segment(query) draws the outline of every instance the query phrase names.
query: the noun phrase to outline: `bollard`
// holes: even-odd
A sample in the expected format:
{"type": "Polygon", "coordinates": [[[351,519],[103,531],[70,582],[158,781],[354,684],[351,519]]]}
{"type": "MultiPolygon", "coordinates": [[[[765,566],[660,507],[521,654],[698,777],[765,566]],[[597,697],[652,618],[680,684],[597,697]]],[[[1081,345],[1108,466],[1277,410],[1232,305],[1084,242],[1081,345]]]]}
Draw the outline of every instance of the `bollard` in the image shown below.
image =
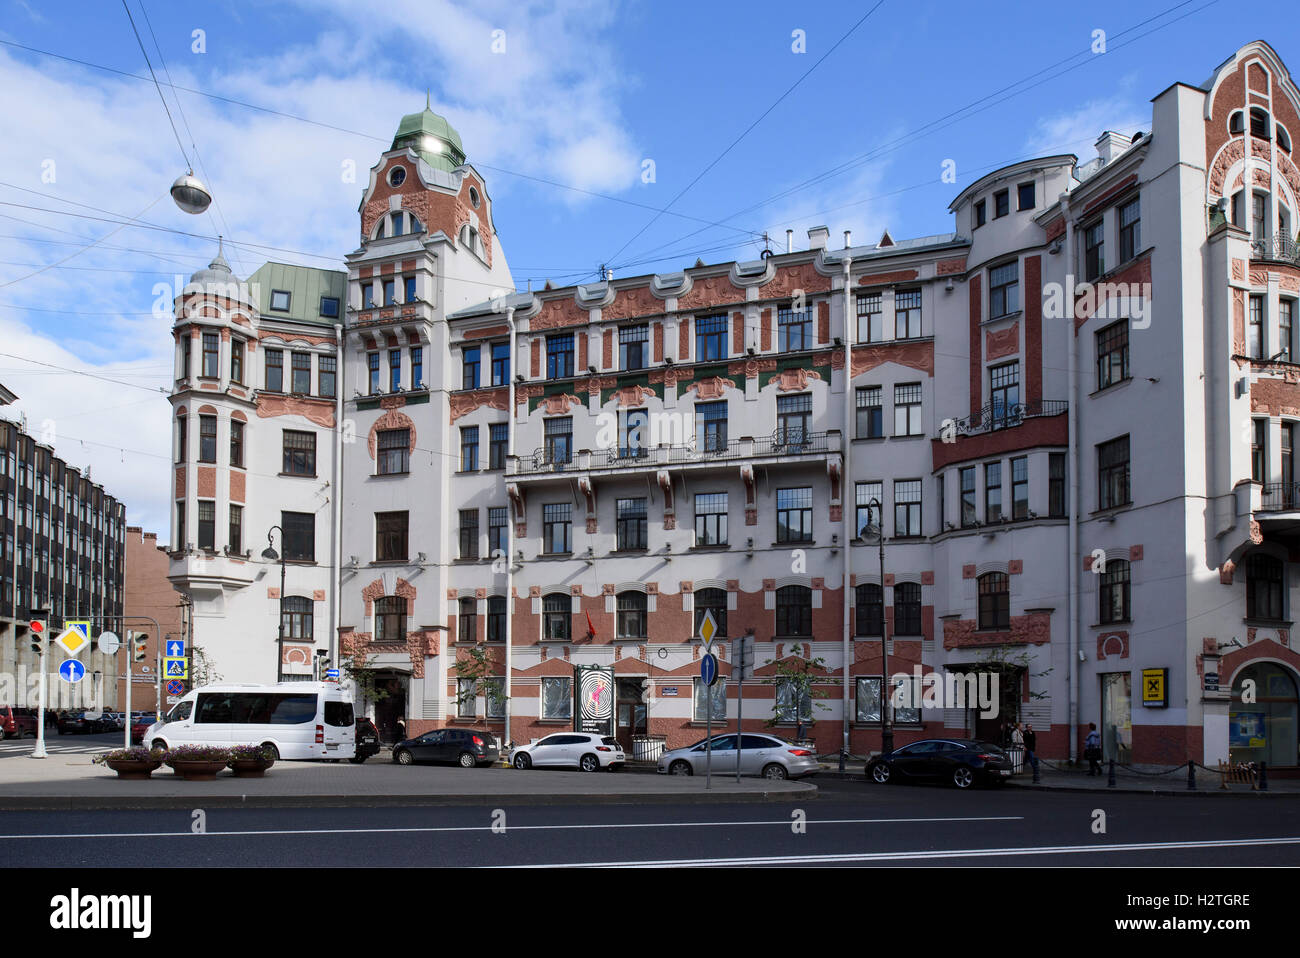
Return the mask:
{"type": "Polygon", "coordinates": [[[841,774],[845,773],[846,767],[847,750],[842,748],[839,754],[839,758],[838,769],[841,774]]]}
{"type": "Polygon", "coordinates": [[[1189,759],[1188,764],[1188,771],[1187,790],[1196,790],[1195,775],[1195,766],[1194,761],[1189,759]]]}
{"type": "Polygon", "coordinates": [[[1262,761],[1260,764],[1258,779],[1258,790],[1263,791],[1268,791],[1267,774],[1267,763],[1262,761]]]}
{"type": "Polygon", "coordinates": [[[1108,764],[1109,764],[1108,780],[1107,788],[1116,788],[1115,760],[1111,759],[1108,764]]]}
{"type": "Polygon", "coordinates": [[[1032,766],[1033,775],[1032,784],[1040,784],[1040,769],[1038,760],[1035,759],[1032,766]]]}

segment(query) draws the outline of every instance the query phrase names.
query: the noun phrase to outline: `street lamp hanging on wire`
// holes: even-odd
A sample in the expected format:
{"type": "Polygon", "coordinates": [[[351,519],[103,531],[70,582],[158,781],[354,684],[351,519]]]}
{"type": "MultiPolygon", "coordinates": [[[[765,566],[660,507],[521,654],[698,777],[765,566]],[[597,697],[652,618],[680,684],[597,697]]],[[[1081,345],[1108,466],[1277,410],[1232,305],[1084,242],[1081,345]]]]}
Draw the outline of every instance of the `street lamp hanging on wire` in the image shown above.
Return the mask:
{"type": "Polygon", "coordinates": [[[170,191],[173,199],[177,206],[184,212],[197,215],[206,211],[212,201],[212,197],[204,184],[195,176],[191,170],[177,179],[172,185],[170,191]]]}

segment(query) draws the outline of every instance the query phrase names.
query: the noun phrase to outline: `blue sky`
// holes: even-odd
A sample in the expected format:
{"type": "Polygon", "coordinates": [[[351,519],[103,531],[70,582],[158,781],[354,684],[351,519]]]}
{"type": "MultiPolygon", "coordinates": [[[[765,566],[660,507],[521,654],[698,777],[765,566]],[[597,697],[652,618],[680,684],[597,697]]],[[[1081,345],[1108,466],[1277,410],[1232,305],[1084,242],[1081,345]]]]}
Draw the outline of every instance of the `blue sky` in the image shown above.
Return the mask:
{"type": "Polygon", "coordinates": [[[167,287],[211,259],[217,232],[233,239],[232,264],[245,277],[267,258],[336,268],[357,242],[357,206],[366,171],[390,139],[402,114],[422,108],[426,93],[461,133],[468,156],[488,180],[498,232],[518,285],[586,281],[605,263],[620,277],[759,255],[764,230],[780,250],[790,226],[800,247],[810,225],[826,224],[836,246],[849,228],[856,243],[950,231],[949,201],[988,170],[1033,155],[1070,151],[1087,160],[1102,129],[1149,130],[1151,98],[1174,81],[1199,83],[1242,43],[1263,37],[1294,65],[1300,63],[1300,40],[1291,3],[1253,4],[1249,21],[1224,1],[1070,4],[886,1],[823,59],[873,4],[575,2],[558,7],[500,2],[302,0],[251,4],[128,1],[160,78],[182,86],[316,121],[312,124],[186,92],[167,95],[185,146],[218,199],[209,215],[186,217],[165,195],[184,163],[153,84],[14,47],[19,44],[129,73],[148,73],[121,3],[0,1],[0,122],[0,204],[0,234],[0,353],[0,379],[23,398],[5,413],[46,431],[58,450],[127,500],[130,522],[166,531],[168,404],[153,388],[168,384],[171,366],[167,287]],[[31,364],[31,359],[93,373],[102,380],[31,364]],[[1095,30],[1105,30],[1107,53],[1091,53],[1095,30]],[[955,162],[956,184],[941,180],[944,160],[955,162]],[[162,229],[121,226],[126,216],[162,229]],[[194,30],[203,30],[204,53],[195,52],[194,30]],[[800,30],[807,52],[793,51],[800,30]]]}

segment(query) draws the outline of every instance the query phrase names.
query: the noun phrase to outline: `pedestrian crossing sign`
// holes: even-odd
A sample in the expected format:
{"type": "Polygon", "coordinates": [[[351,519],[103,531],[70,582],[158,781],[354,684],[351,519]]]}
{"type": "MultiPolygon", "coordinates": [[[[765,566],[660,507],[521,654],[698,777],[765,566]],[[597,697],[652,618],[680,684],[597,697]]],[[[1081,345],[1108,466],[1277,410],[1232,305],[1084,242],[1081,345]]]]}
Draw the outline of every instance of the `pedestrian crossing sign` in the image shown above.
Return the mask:
{"type": "Polygon", "coordinates": [[[182,658],[164,658],[164,677],[168,679],[188,679],[188,674],[187,660],[182,658]]]}

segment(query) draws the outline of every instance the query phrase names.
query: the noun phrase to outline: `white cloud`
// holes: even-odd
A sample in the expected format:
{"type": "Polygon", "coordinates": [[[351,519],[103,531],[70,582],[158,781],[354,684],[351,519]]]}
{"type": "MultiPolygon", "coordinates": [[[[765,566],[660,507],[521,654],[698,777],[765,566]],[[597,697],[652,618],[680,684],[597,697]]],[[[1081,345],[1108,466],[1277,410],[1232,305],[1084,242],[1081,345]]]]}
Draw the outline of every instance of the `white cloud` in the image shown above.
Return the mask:
{"type": "Polygon", "coordinates": [[[1083,163],[1096,155],[1090,148],[1101,134],[1107,130],[1131,135],[1138,130],[1149,131],[1151,120],[1150,105],[1125,93],[1090,101],[1073,110],[1040,118],[1024,144],[1025,155],[1039,156],[1074,152],[1083,163]]]}

